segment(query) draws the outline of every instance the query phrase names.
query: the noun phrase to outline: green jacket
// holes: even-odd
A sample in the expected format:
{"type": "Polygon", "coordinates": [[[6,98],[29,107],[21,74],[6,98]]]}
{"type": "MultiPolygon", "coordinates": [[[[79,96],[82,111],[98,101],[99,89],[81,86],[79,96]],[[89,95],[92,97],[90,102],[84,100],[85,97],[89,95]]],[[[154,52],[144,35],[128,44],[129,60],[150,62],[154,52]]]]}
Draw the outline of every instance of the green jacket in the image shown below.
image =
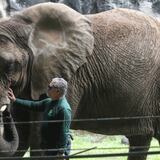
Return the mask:
{"type": "Polygon", "coordinates": [[[40,101],[33,101],[18,99],[18,97],[14,103],[25,107],[30,109],[31,110],[36,111],[43,112],[43,119],[44,121],[64,120],[63,122],[57,122],[53,123],[49,122],[42,123],[41,136],[42,134],[42,148],[48,148],[46,149],[57,148],[66,148],[68,137],[71,121],[71,110],[70,106],[65,97],[59,100],[55,100],[55,101],[50,98],[45,99],[40,101]]]}

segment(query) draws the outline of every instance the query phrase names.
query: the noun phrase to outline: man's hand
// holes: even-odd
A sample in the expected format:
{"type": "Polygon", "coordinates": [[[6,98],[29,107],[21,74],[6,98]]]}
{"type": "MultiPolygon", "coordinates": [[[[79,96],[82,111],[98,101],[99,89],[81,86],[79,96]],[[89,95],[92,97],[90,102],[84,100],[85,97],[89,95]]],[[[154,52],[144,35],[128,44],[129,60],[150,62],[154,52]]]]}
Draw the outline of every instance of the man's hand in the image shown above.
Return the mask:
{"type": "Polygon", "coordinates": [[[16,99],[16,98],[14,94],[12,89],[10,87],[8,93],[8,97],[13,103],[16,99]]]}

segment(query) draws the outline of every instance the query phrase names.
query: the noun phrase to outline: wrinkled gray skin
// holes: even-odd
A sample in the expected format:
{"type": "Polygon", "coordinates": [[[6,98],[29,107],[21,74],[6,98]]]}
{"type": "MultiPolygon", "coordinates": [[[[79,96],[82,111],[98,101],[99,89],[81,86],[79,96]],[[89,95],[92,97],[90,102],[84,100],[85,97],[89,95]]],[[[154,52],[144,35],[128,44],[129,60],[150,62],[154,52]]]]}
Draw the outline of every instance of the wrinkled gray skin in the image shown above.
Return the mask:
{"type": "MultiPolygon", "coordinates": [[[[62,4],[47,3],[43,3],[27,9],[11,17],[0,22],[0,89],[4,91],[0,93],[0,105],[9,104],[7,96],[8,85],[10,85],[17,97],[28,99],[38,99],[47,92],[47,86],[53,77],[59,76],[64,78],[68,81],[69,87],[67,97],[73,111],[73,118],[78,119],[122,117],[149,116],[156,116],[160,115],[160,108],[159,104],[160,98],[160,92],[159,88],[160,74],[159,69],[160,63],[160,22],[153,18],[147,16],[140,12],[126,9],[117,9],[93,15],[84,16],[68,7],[62,4]]],[[[136,151],[148,151],[152,136],[160,140],[160,120],[157,118],[146,118],[144,119],[119,120],[111,121],[77,122],[72,123],[72,128],[86,130],[102,134],[117,135],[124,135],[128,137],[130,145],[129,152],[136,151]],[[134,146],[146,146],[145,148],[133,147],[134,146]]],[[[20,138],[19,149],[24,150],[31,146],[31,149],[39,149],[39,124],[17,125],[18,134],[20,138]]],[[[32,113],[18,106],[12,106],[12,113],[15,121],[25,121],[40,120],[41,116],[37,113],[32,113]]],[[[128,160],[146,160],[146,155],[128,156],[128,160]]],[[[21,155],[17,153],[14,155],[21,155]]]]}

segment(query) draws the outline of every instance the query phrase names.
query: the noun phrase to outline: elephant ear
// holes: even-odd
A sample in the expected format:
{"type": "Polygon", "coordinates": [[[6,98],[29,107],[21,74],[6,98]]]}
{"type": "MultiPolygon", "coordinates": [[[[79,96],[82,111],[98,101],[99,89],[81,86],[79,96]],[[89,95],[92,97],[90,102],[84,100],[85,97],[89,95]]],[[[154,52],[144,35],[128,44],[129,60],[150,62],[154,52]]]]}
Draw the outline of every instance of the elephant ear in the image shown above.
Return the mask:
{"type": "Polygon", "coordinates": [[[27,23],[33,25],[33,30],[29,38],[29,45],[32,49],[34,56],[34,60],[32,70],[31,88],[32,94],[32,98],[36,99],[42,94],[46,92],[48,83],[50,82],[52,78],[57,76],[62,77],[69,81],[72,76],[77,70],[80,67],[87,61],[87,57],[92,54],[94,41],[91,28],[91,25],[88,19],[84,16],[63,4],[55,3],[42,3],[29,8],[20,13],[20,17],[27,23]]]}

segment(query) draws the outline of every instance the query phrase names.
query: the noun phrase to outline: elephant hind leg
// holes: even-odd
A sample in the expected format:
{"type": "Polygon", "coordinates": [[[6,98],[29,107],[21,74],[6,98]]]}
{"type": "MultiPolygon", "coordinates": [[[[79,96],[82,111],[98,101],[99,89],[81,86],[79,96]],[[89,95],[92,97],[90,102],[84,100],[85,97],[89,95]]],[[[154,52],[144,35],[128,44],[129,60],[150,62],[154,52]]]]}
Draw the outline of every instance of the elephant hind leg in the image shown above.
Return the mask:
{"type": "MultiPolygon", "coordinates": [[[[151,135],[138,135],[134,136],[130,136],[126,137],[129,139],[129,153],[138,152],[136,153],[141,152],[147,152],[149,149],[152,137],[151,135]]],[[[147,156],[147,154],[132,154],[128,156],[128,160],[146,160],[147,156]]]]}

